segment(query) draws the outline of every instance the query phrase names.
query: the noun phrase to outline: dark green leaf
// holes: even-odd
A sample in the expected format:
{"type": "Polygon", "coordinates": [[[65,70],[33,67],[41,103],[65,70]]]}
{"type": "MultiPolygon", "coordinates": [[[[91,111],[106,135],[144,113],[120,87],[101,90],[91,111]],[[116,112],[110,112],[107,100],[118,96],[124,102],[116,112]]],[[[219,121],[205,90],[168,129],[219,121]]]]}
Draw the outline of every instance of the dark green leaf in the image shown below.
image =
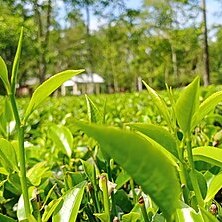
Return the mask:
{"type": "Polygon", "coordinates": [[[14,219],[0,213],[0,221],[3,222],[16,222],[16,220],[14,220],[14,219]]]}

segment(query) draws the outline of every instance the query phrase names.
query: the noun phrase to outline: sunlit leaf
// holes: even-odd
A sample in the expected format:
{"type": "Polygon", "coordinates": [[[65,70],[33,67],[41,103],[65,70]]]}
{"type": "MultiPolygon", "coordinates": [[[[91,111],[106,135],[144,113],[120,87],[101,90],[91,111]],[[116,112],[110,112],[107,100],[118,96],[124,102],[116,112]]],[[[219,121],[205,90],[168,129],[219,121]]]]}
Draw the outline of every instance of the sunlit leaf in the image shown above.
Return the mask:
{"type": "Polygon", "coordinates": [[[214,148],[216,147],[204,146],[206,147],[202,147],[194,148],[193,151],[194,160],[199,160],[204,161],[213,165],[215,165],[221,167],[222,167],[222,149],[214,148]]]}
{"type": "MultiPolygon", "coordinates": [[[[33,167],[28,170],[27,175],[27,176],[32,184],[35,186],[39,186],[41,182],[41,179],[46,176],[45,175],[49,169],[50,168],[46,167],[46,162],[40,162],[36,164],[33,167]]],[[[47,175],[48,177],[48,174],[47,175]]]]}
{"type": "Polygon", "coordinates": [[[222,178],[222,173],[220,173],[214,176],[213,177],[210,182],[209,185],[207,192],[207,194],[204,201],[207,202],[213,199],[216,194],[222,187],[222,182],[221,184],[222,178]]]}
{"type": "Polygon", "coordinates": [[[14,148],[10,142],[5,139],[1,138],[0,139],[0,159],[1,163],[5,168],[6,170],[10,172],[11,169],[11,171],[15,170],[18,171],[16,153],[14,148]]]}
{"type": "Polygon", "coordinates": [[[79,70],[69,70],[61,72],[51,77],[39,86],[34,92],[32,96],[28,106],[24,117],[24,121],[26,121],[28,117],[32,112],[34,110],[53,92],[54,91],[66,81],[75,75],[76,75],[84,71],[83,69],[79,70]]]}
{"type": "Polygon", "coordinates": [[[192,119],[194,114],[197,110],[199,107],[199,77],[196,77],[181,93],[176,103],[175,107],[176,117],[179,125],[183,132],[186,133],[190,131],[191,129],[192,119]]]}
{"type": "Polygon", "coordinates": [[[60,204],[62,203],[62,198],[57,199],[53,200],[48,204],[48,205],[45,210],[42,216],[42,222],[47,222],[60,204]]]}
{"type": "Polygon", "coordinates": [[[64,151],[70,157],[72,153],[73,139],[72,133],[70,131],[67,127],[63,126],[52,125],[49,130],[49,137],[51,137],[57,148],[61,149],[62,148],[63,153],[64,151]]]}
{"type": "Polygon", "coordinates": [[[103,152],[107,153],[131,175],[138,184],[142,186],[143,191],[151,196],[154,201],[161,209],[165,214],[169,215],[173,213],[177,207],[178,199],[180,188],[175,168],[170,160],[161,152],[143,137],[137,134],[123,130],[101,126],[90,125],[79,122],[76,124],[90,136],[94,137],[100,144],[103,152]]]}
{"type": "Polygon", "coordinates": [[[0,55],[0,79],[1,79],[8,94],[9,94],[10,90],[10,84],[8,78],[8,72],[7,67],[4,61],[0,55]]]}
{"type": "Polygon", "coordinates": [[[63,197],[63,203],[61,209],[57,212],[54,215],[52,219],[53,222],[76,222],[77,214],[78,216],[79,209],[82,199],[86,184],[86,183],[84,180],[83,182],[77,185],[66,193],[65,194],[63,197]]]}
{"type": "Polygon", "coordinates": [[[149,86],[143,81],[143,83],[146,87],[153,101],[153,102],[158,109],[160,113],[164,118],[169,125],[171,125],[171,120],[169,112],[166,104],[162,98],[158,95],[156,91],[149,86]]]}
{"type": "Polygon", "coordinates": [[[13,64],[12,68],[11,85],[11,89],[13,94],[15,93],[17,80],[18,72],[19,63],[20,59],[22,46],[23,32],[23,28],[22,26],[21,30],[18,44],[16,53],[13,64]]]}
{"type": "Polygon", "coordinates": [[[134,123],[130,124],[126,124],[133,128],[146,135],[158,143],[171,153],[177,158],[178,158],[178,154],[176,141],[174,137],[165,129],[162,127],[152,124],[137,123],[134,123]]]}
{"type": "Polygon", "coordinates": [[[222,101],[222,91],[220,91],[213,94],[206,99],[200,104],[199,109],[195,112],[193,120],[192,127],[194,127],[208,114],[212,111],[213,111],[217,104],[222,101]]]}
{"type": "Polygon", "coordinates": [[[98,108],[92,100],[86,95],[85,95],[87,106],[88,116],[89,122],[94,123],[101,123],[103,122],[103,118],[101,113],[100,112],[98,108]]]}

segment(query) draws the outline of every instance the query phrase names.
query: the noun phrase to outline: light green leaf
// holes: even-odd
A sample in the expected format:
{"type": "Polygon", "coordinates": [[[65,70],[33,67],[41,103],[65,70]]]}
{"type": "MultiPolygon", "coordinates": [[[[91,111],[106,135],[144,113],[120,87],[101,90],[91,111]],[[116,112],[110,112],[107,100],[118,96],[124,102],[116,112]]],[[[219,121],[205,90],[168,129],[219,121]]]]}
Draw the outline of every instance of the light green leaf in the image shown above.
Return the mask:
{"type": "Polygon", "coordinates": [[[201,214],[196,213],[194,209],[184,204],[183,203],[183,207],[176,210],[176,221],[181,222],[188,222],[186,221],[193,222],[205,222],[202,217],[201,214]]]}
{"type": "Polygon", "coordinates": [[[94,164],[91,163],[87,161],[81,160],[82,164],[84,168],[84,171],[87,176],[94,187],[95,189],[96,185],[95,183],[96,179],[96,172],[94,164]]]}
{"type": "Polygon", "coordinates": [[[206,147],[202,147],[194,148],[193,150],[193,154],[194,160],[199,160],[204,161],[213,165],[215,165],[221,167],[222,167],[222,149],[214,148],[216,147],[204,146],[206,147]]]}
{"type": "Polygon", "coordinates": [[[143,81],[143,83],[146,87],[152,99],[154,104],[155,104],[158,109],[160,113],[164,118],[170,127],[171,123],[171,120],[167,105],[166,104],[162,98],[158,95],[156,91],[149,86],[143,81]]]}
{"type": "Polygon", "coordinates": [[[100,219],[101,222],[105,222],[110,221],[108,214],[104,213],[96,213],[93,215],[100,219]]]}
{"type": "Polygon", "coordinates": [[[207,202],[213,199],[216,194],[222,187],[222,182],[221,184],[222,178],[222,172],[214,176],[213,177],[209,184],[208,191],[207,189],[207,194],[204,201],[207,202]]]}
{"type": "Polygon", "coordinates": [[[171,153],[177,158],[178,158],[177,144],[175,139],[167,130],[162,127],[155,125],[151,124],[137,123],[134,123],[130,124],[126,124],[133,128],[149,137],[158,143],[167,150],[171,153]]]}
{"type": "Polygon", "coordinates": [[[0,213],[0,221],[3,222],[16,222],[16,220],[14,220],[14,219],[0,213]]]}
{"type": "Polygon", "coordinates": [[[100,112],[98,108],[90,98],[86,95],[85,96],[87,105],[88,117],[90,123],[101,123],[103,122],[103,118],[101,113],[100,112]]]}
{"type": "Polygon", "coordinates": [[[115,181],[116,185],[117,184],[116,188],[117,190],[119,189],[130,180],[131,176],[130,178],[130,175],[127,174],[126,171],[122,170],[118,175],[115,181]]]}
{"type": "Polygon", "coordinates": [[[177,101],[175,107],[176,116],[178,123],[184,134],[185,134],[191,130],[192,119],[194,114],[197,110],[199,106],[199,77],[197,77],[181,92],[180,96],[177,101]]]}
{"type": "Polygon", "coordinates": [[[83,69],[79,70],[69,70],[61,72],[53,76],[40,85],[34,92],[27,108],[26,111],[24,118],[24,121],[26,121],[29,116],[32,112],[34,110],[44,101],[47,97],[61,85],[66,81],[75,75],[76,75],[84,71],[83,69]]]}
{"type": "Polygon", "coordinates": [[[130,174],[138,184],[142,186],[143,191],[151,196],[154,201],[161,209],[164,213],[168,215],[174,212],[177,207],[180,189],[180,187],[176,173],[176,170],[170,160],[160,151],[144,138],[138,134],[123,130],[101,126],[91,125],[78,122],[77,124],[84,132],[93,137],[100,143],[102,151],[108,154],[130,174]]]}
{"type": "Polygon", "coordinates": [[[122,220],[124,222],[135,222],[140,221],[140,214],[136,212],[130,212],[130,213],[123,215],[122,220]]]}
{"type": "Polygon", "coordinates": [[[10,142],[5,139],[1,138],[0,139],[0,159],[1,163],[5,169],[9,172],[14,170],[18,172],[18,167],[15,149],[14,148],[10,142]]]}
{"type": "Polygon", "coordinates": [[[193,118],[192,127],[193,128],[198,124],[199,124],[202,119],[208,114],[212,111],[213,111],[217,104],[222,101],[222,91],[220,91],[213,94],[206,99],[200,104],[199,108],[195,113],[193,118]]]}
{"type": "Polygon", "coordinates": [[[72,134],[68,128],[64,126],[62,126],[52,125],[49,130],[49,137],[51,137],[57,148],[61,149],[62,147],[62,151],[65,151],[68,156],[71,157],[72,151],[73,142],[73,138],[72,134]]]}
{"type": "Polygon", "coordinates": [[[0,79],[2,79],[4,86],[8,94],[9,94],[10,90],[10,84],[8,78],[8,72],[7,67],[4,61],[0,55],[0,79]]]}
{"type": "Polygon", "coordinates": [[[55,222],[75,222],[78,214],[79,209],[82,199],[86,183],[84,180],[83,182],[82,182],[74,187],[75,188],[70,189],[63,197],[64,202],[63,203],[61,208],[57,213],[53,215],[52,221],[55,222]]]}
{"type": "Polygon", "coordinates": [[[14,94],[16,89],[17,78],[18,74],[19,61],[20,59],[22,46],[23,32],[23,26],[21,29],[18,45],[16,53],[13,64],[12,68],[11,85],[12,94],[14,94]]]}
{"type": "MultiPolygon", "coordinates": [[[[39,186],[41,182],[41,179],[47,176],[46,175],[46,174],[49,169],[50,168],[46,167],[46,162],[40,162],[36,164],[33,167],[28,170],[27,175],[27,176],[32,184],[32,185],[37,186],[39,186]]],[[[47,175],[48,177],[48,174],[47,175]]]]}
{"type": "Polygon", "coordinates": [[[210,212],[203,208],[204,207],[199,206],[201,214],[203,218],[203,221],[206,222],[218,222],[217,218],[210,213],[210,212]]]}
{"type": "Polygon", "coordinates": [[[62,198],[57,199],[53,200],[52,200],[48,205],[45,210],[42,216],[42,222],[47,222],[50,218],[57,208],[57,206],[58,208],[61,202],[62,204],[62,198]]]}

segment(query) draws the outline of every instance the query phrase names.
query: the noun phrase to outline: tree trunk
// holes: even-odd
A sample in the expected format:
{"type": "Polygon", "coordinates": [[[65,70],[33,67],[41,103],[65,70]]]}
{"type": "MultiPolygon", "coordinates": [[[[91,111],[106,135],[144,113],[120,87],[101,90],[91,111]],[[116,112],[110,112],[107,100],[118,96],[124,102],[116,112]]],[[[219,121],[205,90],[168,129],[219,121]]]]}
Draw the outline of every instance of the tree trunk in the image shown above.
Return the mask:
{"type": "Polygon", "coordinates": [[[203,55],[204,67],[204,71],[203,76],[204,86],[206,86],[210,84],[210,76],[209,61],[209,57],[208,40],[208,35],[207,26],[206,9],[206,1],[204,0],[202,0],[202,5],[203,21],[203,35],[204,37],[203,42],[204,40],[203,47],[203,55]]]}

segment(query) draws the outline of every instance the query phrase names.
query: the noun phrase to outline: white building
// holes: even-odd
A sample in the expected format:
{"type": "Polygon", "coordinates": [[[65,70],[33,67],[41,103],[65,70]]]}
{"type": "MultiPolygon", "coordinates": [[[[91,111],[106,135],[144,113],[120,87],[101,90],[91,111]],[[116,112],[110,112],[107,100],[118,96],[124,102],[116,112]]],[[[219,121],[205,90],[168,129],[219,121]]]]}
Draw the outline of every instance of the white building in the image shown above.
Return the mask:
{"type": "Polygon", "coordinates": [[[105,83],[104,82],[104,79],[99,75],[95,73],[91,73],[93,74],[85,74],[77,75],[73,77],[69,80],[63,83],[61,87],[61,93],[62,95],[66,95],[67,94],[67,90],[69,90],[71,94],[75,95],[84,94],[90,94],[94,93],[99,94],[101,90],[101,84],[105,83]]]}

